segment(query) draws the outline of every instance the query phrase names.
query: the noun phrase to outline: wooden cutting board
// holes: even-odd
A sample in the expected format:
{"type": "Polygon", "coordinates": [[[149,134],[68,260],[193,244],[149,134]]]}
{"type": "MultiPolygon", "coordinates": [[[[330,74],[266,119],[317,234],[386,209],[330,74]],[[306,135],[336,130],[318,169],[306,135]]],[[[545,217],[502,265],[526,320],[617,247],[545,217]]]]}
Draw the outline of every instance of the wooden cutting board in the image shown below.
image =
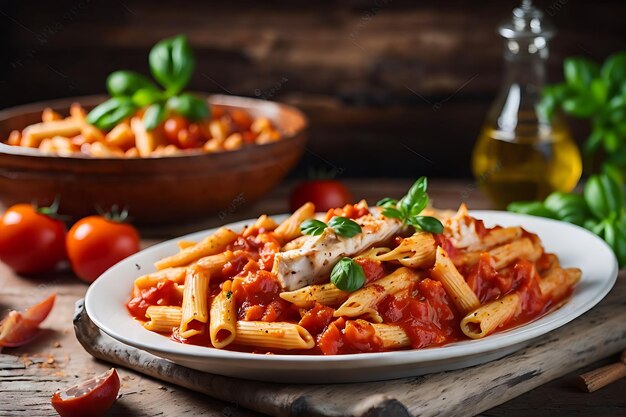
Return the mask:
{"type": "Polygon", "coordinates": [[[537,339],[528,347],[502,359],[470,368],[398,380],[351,384],[317,385],[297,385],[257,382],[207,374],[186,368],[116,341],[103,333],[90,321],[81,301],[77,302],[74,322],[76,336],[85,349],[95,357],[198,392],[253,410],[275,416],[311,417],[316,416],[353,416],[357,417],[394,416],[471,416],[491,408],[558,377],[620,351],[626,347],[626,280],[621,279],[604,301],[589,312],[565,326],[537,339]]]}

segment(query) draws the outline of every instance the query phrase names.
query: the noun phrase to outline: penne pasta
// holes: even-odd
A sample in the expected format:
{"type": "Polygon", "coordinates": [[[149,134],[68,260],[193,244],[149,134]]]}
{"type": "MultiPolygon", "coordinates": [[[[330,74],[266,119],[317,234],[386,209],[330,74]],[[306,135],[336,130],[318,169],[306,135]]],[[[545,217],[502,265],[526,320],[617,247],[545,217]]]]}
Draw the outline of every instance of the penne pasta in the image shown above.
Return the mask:
{"type": "Polygon", "coordinates": [[[542,294],[553,299],[559,299],[566,295],[575,284],[579,281],[582,274],[581,270],[577,268],[570,268],[564,269],[557,265],[554,265],[543,277],[539,279],[539,286],[542,294]]]}
{"type": "Polygon", "coordinates": [[[146,312],[146,317],[150,320],[143,324],[145,329],[152,331],[162,333],[171,333],[173,329],[180,326],[182,315],[182,311],[181,307],[171,306],[149,306],[146,312]]]}
{"type": "Polygon", "coordinates": [[[231,281],[226,281],[223,285],[222,290],[213,300],[210,311],[210,324],[209,329],[211,342],[214,347],[219,348],[224,348],[235,340],[236,334],[237,321],[236,312],[236,308],[231,289],[231,281]]]}
{"type": "Polygon", "coordinates": [[[304,349],[312,349],[315,345],[315,341],[311,334],[303,327],[297,324],[282,322],[242,321],[237,321],[236,330],[236,335],[234,343],[242,345],[285,350],[304,349]]]}
{"type": "Polygon", "coordinates": [[[520,296],[516,293],[506,295],[502,298],[486,303],[464,317],[461,322],[461,330],[467,336],[473,339],[483,338],[505,324],[514,317],[520,306],[520,296]]]}
{"type": "Polygon", "coordinates": [[[177,246],[178,246],[180,250],[183,250],[191,247],[196,245],[198,243],[194,241],[185,240],[181,240],[177,242],[177,246]]]}
{"type": "Polygon", "coordinates": [[[494,266],[496,270],[503,268],[518,258],[525,258],[532,261],[537,260],[541,254],[541,249],[535,247],[529,238],[522,238],[512,242],[495,248],[488,252],[495,261],[494,266]]]}
{"type": "Polygon", "coordinates": [[[142,289],[151,287],[156,285],[160,280],[167,279],[173,281],[179,284],[184,283],[186,274],[186,267],[176,267],[174,268],[168,268],[144,275],[136,279],[134,283],[136,287],[142,289]]]}
{"type": "Polygon", "coordinates": [[[521,238],[522,234],[522,228],[518,226],[513,227],[497,228],[490,231],[478,242],[473,244],[468,247],[468,251],[483,251],[502,244],[521,238]]]}
{"type": "Polygon", "coordinates": [[[382,339],[384,349],[392,350],[410,346],[411,343],[410,339],[403,328],[397,325],[377,323],[373,323],[371,324],[374,328],[376,335],[382,339]]]}
{"type": "Polygon", "coordinates": [[[315,207],[313,203],[308,202],[299,208],[288,218],[281,223],[274,231],[275,236],[283,242],[287,242],[301,236],[300,224],[305,220],[313,218],[315,214],[315,207]]]}
{"type": "Polygon", "coordinates": [[[159,270],[171,267],[185,266],[206,256],[217,254],[225,250],[227,246],[237,238],[238,234],[225,227],[222,227],[213,234],[205,238],[197,244],[188,248],[184,249],[177,254],[165,258],[155,263],[155,267],[159,270]]]}
{"type": "Polygon", "coordinates": [[[394,294],[404,290],[410,289],[421,277],[419,273],[411,269],[405,267],[401,267],[392,273],[378,280],[371,284],[352,293],[346,301],[335,311],[334,316],[357,317],[365,315],[371,319],[374,323],[381,323],[382,319],[376,308],[377,304],[388,294],[394,294]]]}
{"type": "Polygon", "coordinates": [[[251,227],[247,227],[242,234],[243,237],[247,237],[251,235],[255,232],[261,230],[268,231],[272,231],[278,226],[276,222],[270,217],[266,215],[261,215],[251,227]]]}
{"type": "Polygon", "coordinates": [[[187,271],[186,281],[183,294],[181,319],[180,324],[180,337],[187,338],[202,333],[201,330],[190,328],[190,324],[194,321],[201,323],[208,323],[208,298],[209,282],[210,276],[201,268],[197,266],[191,266],[187,271]]]}
{"type": "Polygon", "coordinates": [[[217,272],[222,269],[224,265],[236,256],[239,252],[238,250],[234,253],[228,250],[221,253],[214,255],[210,255],[201,258],[195,263],[200,267],[211,273],[217,272]]]}
{"type": "Polygon", "coordinates": [[[330,283],[319,285],[311,285],[297,290],[286,292],[281,292],[280,297],[285,300],[290,302],[300,308],[311,308],[316,302],[324,305],[331,306],[335,306],[342,303],[347,300],[350,294],[336,288],[334,284],[330,283]]]}
{"type": "Polygon", "coordinates": [[[432,274],[434,278],[441,282],[444,288],[457,308],[462,314],[466,314],[480,306],[480,301],[459,272],[445,251],[439,246],[436,252],[436,259],[434,267],[432,269],[432,274]]]}
{"type": "Polygon", "coordinates": [[[397,261],[404,266],[415,268],[429,268],[434,264],[436,251],[435,241],[431,233],[418,232],[407,238],[403,239],[399,246],[392,250],[382,254],[370,256],[371,259],[382,261],[397,261]]]}

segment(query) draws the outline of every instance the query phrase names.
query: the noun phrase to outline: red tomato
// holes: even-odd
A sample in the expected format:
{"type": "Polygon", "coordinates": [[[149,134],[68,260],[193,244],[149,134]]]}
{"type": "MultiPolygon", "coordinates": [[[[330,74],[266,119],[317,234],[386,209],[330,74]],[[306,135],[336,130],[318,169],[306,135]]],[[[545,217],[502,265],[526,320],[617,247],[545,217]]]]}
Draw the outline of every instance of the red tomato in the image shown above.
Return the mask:
{"type": "Polygon", "coordinates": [[[36,208],[27,204],[20,204],[10,207],[0,219],[0,259],[16,272],[22,274],[31,274],[40,273],[52,270],[61,260],[65,259],[65,227],[62,222],[39,212],[36,208]]]}
{"type": "Polygon", "coordinates": [[[352,201],[352,196],[345,186],[341,182],[334,180],[315,180],[305,182],[297,186],[292,193],[291,198],[291,209],[294,211],[304,204],[309,201],[315,205],[317,211],[326,211],[332,208],[342,207],[352,201]]]}
{"type": "Polygon", "coordinates": [[[7,317],[0,322],[0,347],[14,347],[23,345],[34,339],[39,334],[39,325],[49,314],[54,304],[56,294],[52,294],[51,296],[39,303],[27,309],[23,312],[11,311],[7,317]]]}
{"type": "Polygon", "coordinates": [[[85,416],[98,417],[103,415],[112,406],[116,399],[120,388],[120,381],[116,370],[113,368],[98,376],[90,379],[61,391],[57,391],[51,398],[51,403],[60,416],[65,417],[81,417],[85,416]]]}
{"type": "Polygon", "coordinates": [[[163,126],[164,134],[167,139],[173,144],[178,145],[178,141],[179,133],[183,130],[187,130],[188,126],[188,123],[186,119],[180,116],[172,116],[166,120],[163,126]]]}
{"type": "Polygon", "coordinates": [[[87,282],[92,282],[110,267],[125,258],[139,251],[139,235],[136,229],[131,225],[109,220],[101,216],[90,216],[82,219],[73,226],[68,233],[66,243],[68,256],[73,270],[79,278],[87,282]]]}

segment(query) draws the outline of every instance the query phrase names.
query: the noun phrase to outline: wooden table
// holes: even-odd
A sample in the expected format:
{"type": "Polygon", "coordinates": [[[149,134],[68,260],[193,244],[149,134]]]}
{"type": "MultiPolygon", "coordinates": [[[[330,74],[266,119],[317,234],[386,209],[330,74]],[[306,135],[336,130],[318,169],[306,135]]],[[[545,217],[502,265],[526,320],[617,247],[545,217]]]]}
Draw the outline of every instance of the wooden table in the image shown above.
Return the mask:
{"type": "MultiPolygon", "coordinates": [[[[70,385],[107,369],[109,365],[96,361],[84,351],[75,338],[72,326],[72,317],[75,301],[84,296],[87,286],[66,271],[37,279],[18,277],[0,263],[0,310],[21,309],[43,298],[51,292],[57,291],[57,302],[50,316],[44,324],[45,332],[33,343],[21,348],[5,350],[0,356],[0,416],[47,416],[56,414],[49,404],[50,395],[59,388],[70,385]]],[[[582,393],[575,388],[572,382],[576,371],[481,414],[481,416],[548,416],[613,416],[626,415],[626,378],[593,394],[582,393]]],[[[210,416],[260,416],[232,404],[226,403],[119,368],[121,380],[121,396],[108,415],[117,416],[205,415],[210,416]]],[[[250,208],[227,211],[201,225],[190,225],[175,228],[169,227],[144,231],[142,235],[150,237],[143,242],[148,245],[157,240],[224,223],[252,217],[261,212],[276,214],[287,210],[287,196],[291,187],[284,184],[269,197],[250,208]]],[[[432,181],[429,192],[438,207],[453,207],[463,200],[473,208],[488,208],[488,204],[471,181],[432,181]]],[[[355,196],[365,197],[371,202],[386,196],[400,196],[411,184],[407,180],[360,180],[347,182],[355,196]]],[[[584,369],[590,369],[618,359],[613,357],[584,369]]],[[[626,279],[623,272],[619,279],[626,279]]]]}

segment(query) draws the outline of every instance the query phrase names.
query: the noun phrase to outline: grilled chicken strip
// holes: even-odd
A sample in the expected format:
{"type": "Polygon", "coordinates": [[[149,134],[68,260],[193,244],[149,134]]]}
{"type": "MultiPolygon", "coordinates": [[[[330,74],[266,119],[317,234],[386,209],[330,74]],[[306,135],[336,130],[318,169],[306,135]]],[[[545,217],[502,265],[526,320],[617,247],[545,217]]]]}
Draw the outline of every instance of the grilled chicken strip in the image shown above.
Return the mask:
{"type": "Polygon", "coordinates": [[[283,288],[287,291],[292,291],[310,285],[327,282],[331,270],[338,260],[345,256],[354,256],[371,246],[384,241],[390,238],[401,230],[402,224],[399,220],[383,217],[378,209],[372,209],[371,213],[354,220],[361,226],[362,232],[350,238],[338,236],[329,226],[320,236],[301,236],[301,246],[295,249],[277,253],[274,260],[273,271],[277,276],[283,288]]]}

